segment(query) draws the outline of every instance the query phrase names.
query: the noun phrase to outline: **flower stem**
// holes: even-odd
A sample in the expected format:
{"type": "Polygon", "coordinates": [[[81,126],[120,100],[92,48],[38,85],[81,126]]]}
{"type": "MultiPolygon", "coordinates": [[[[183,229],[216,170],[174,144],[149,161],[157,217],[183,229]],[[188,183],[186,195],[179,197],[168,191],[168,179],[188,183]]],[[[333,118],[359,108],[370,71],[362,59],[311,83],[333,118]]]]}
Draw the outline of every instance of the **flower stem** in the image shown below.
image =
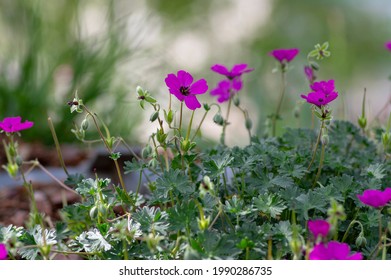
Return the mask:
{"type": "Polygon", "coordinates": [[[322,147],[321,152],[319,165],[317,173],[314,181],[313,184],[312,188],[314,188],[321,174],[321,172],[323,165],[324,160],[325,152],[326,145],[324,144],[322,144],[322,147]]]}
{"type": "MultiPolygon", "coordinates": [[[[103,142],[106,147],[107,151],[111,154],[112,154],[112,150],[106,139],[103,134],[96,120],[95,114],[93,114],[84,104],[83,107],[86,111],[92,118],[96,128],[103,142]]],[[[120,184],[124,191],[127,192],[125,184],[123,179],[122,176],[118,162],[116,159],[113,159],[117,172],[118,177],[120,182],[120,184]]],[[[107,128],[105,125],[105,129],[107,130],[107,128]]]]}
{"type": "Polygon", "coordinates": [[[193,141],[196,136],[199,132],[202,125],[209,111],[205,111],[205,112],[201,120],[201,121],[198,126],[192,138],[191,137],[191,142],[193,141]]]}
{"type": "Polygon", "coordinates": [[[49,116],[48,121],[49,127],[51,131],[52,135],[55,145],[60,163],[66,175],[69,176],[69,173],[65,165],[65,163],[62,154],[57,136],[55,130],[53,123],[50,117],[49,116]]]}
{"type": "Polygon", "coordinates": [[[278,103],[277,108],[272,120],[272,136],[275,137],[276,135],[276,126],[277,120],[279,116],[282,105],[283,99],[285,94],[286,84],[286,77],[285,71],[282,70],[281,73],[281,82],[282,84],[281,91],[278,103]]]}
{"type": "Polygon", "coordinates": [[[324,123],[323,121],[317,138],[317,139],[314,149],[310,163],[308,167],[307,166],[307,171],[309,171],[315,159],[316,153],[318,148],[318,144],[319,145],[322,133],[322,128],[324,127],[324,123]]]}
{"type": "Polygon", "coordinates": [[[364,225],[360,224],[362,223],[356,220],[353,220],[349,225],[346,231],[345,232],[341,241],[343,243],[345,241],[352,226],[357,223],[360,227],[361,228],[361,232],[363,232],[364,231],[363,226],[364,225]]]}
{"type": "Polygon", "coordinates": [[[233,95],[231,95],[231,96],[228,103],[228,107],[225,120],[224,119],[222,134],[221,133],[221,138],[220,140],[222,145],[225,145],[225,136],[226,128],[229,123],[228,120],[230,112],[232,101],[233,95]]]}
{"type": "Polygon", "coordinates": [[[183,110],[183,101],[181,102],[180,111],[180,115],[179,126],[178,131],[179,129],[179,134],[181,137],[182,131],[181,133],[182,126],[183,110]]]}
{"type": "Polygon", "coordinates": [[[195,110],[193,110],[192,113],[189,124],[187,131],[186,138],[184,139],[188,140],[190,136],[191,129],[194,115],[195,110]]]}
{"type": "Polygon", "coordinates": [[[269,260],[273,260],[272,249],[272,240],[271,236],[268,240],[268,244],[267,259],[269,260]]]}

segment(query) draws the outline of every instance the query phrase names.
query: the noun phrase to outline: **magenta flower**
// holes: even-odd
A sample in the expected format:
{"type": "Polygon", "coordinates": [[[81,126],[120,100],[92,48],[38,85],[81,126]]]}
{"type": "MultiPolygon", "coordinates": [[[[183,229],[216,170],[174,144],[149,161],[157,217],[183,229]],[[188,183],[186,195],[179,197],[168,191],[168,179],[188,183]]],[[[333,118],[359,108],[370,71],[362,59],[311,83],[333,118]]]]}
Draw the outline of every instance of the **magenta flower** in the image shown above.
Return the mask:
{"type": "Polygon", "coordinates": [[[196,95],[200,94],[204,94],[208,89],[207,83],[205,79],[201,79],[193,83],[193,77],[187,72],[183,70],[179,70],[176,75],[172,73],[167,75],[165,82],[168,88],[170,93],[174,95],[182,102],[184,101],[186,105],[190,110],[194,110],[201,107],[201,105],[197,99],[196,95]]]}
{"type": "Polygon", "coordinates": [[[331,101],[335,100],[338,96],[338,92],[335,91],[334,80],[330,80],[328,81],[324,81],[316,82],[310,86],[313,91],[314,92],[310,92],[307,96],[303,95],[300,96],[307,101],[307,102],[315,105],[319,107],[329,104],[331,101]]]}
{"type": "Polygon", "coordinates": [[[382,207],[389,203],[391,200],[391,188],[387,188],[383,191],[379,190],[365,190],[362,195],[357,195],[357,196],[361,202],[369,206],[377,208],[382,207]]]}
{"type": "Polygon", "coordinates": [[[217,87],[212,90],[211,90],[210,94],[213,96],[218,96],[217,100],[220,104],[230,99],[231,95],[235,94],[235,92],[239,91],[242,87],[242,81],[239,79],[235,79],[231,80],[223,80],[218,83],[217,87]]]}
{"type": "Polygon", "coordinates": [[[0,243],[0,260],[5,260],[7,257],[7,250],[5,244],[0,243]]]}
{"type": "Polygon", "coordinates": [[[326,237],[328,234],[330,229],[330,225],[327,221],[323,220],[311,220],[313,221],[308,221],[308,227],[311,232],[317,240],[318,236],[326,237]]]}
{"type": "Polygon", "coordinates": [[[390,52],[391,50],[391,41],[389,41],[385,43],[386,50],[387,48],[390,52]]]}
{"type": "Polygon", "coordinates": [[[216,64],[211,67],[211,70],[215,72],[225,76],[230,80],[232,80],[236,78],[239,78],[242,74],[250,72],[254,70],[253,68],[247,68],[248,65],[246,64],[238,64],[234,65],[230,71],[228,69],[226,66],[218,64],[216,64]]]}
{"type": "Polygon", "coordinates": [[[357,253],[351,254],[349,245],[345,243],[340,243],[336,241],[332,241],[327,244],[320,243],[315,246],[310,253],[309,258],[311,260],[362,260],[363,258],[362,253],[357,253]]]}
{"type": "Polygon", "coordinates": [[[309,66],[305,66],[304,68],[304,72],[308,80],[311,84],[315,81],[316,78],[313,68],[309,66]]]}
{"type": "Polygon", "coordinates": [[[279,61],[281,64],[288,63],[294,59],[298,54],[299,53],[299,49],[295,48],[293,49],[278,49],[274,50],[271,52],[269,54],[279,61]]]}
{"type": "Polygon", "coordinates": [[[6,132],[11,133],[18,132],[22,130],[28,129],[32,127],[34,123],[26,120],[25,122],[21,122],[21,117],[17,116],[19,117],[8,117],[4,118],[4,120],[0,122],[0,129],[6,132]]]}

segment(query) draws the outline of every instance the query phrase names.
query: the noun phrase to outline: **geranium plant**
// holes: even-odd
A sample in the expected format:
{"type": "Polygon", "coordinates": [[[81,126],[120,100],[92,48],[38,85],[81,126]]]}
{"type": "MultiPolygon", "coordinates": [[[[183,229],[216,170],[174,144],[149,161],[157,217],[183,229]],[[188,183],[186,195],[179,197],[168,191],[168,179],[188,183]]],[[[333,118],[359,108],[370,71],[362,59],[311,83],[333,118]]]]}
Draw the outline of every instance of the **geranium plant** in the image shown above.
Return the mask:
{"type": "Polygon", "coordinates": [[[276,112],[272,117],[271,136],[258,137],[253,133],[249,113],[240,102],[239,93],[243,94],[244,76],[255,70],[244,63],[234,65],[231,69],[218,63],[210,68],[224,78],[211,90],[205,78],[196,78],[185,70],[174,71],[161,80],[167,85],[168,107],[164,108],[156,97],[147,90],[139,86],[134,97],[139,103],[142,111],[148,107],[153,111],[148,121],[155,129],[147,139],[140,153],[132,151],[134,158],[121,166],[119,160],[122,155],[117,149],[119,145],[129,146],[122,138],[111,135],[110,130],[96,112],[91,111],[77,93],[68,103],[71,113],[82,115],[82,120],[72,131],[79,140],[84,141],[90,130],[96,130],[117,172],[116,177],[103,179],[97,170],[92,178],[86,178],[85,174],[70,174],[63,165],[68,180],[57,183],[66,190],[78,194],[80,202],[62,207],[60,220],[53,223],[45,218],[45,213],[39,213],[34,201],[34,183],[25,179],[26,168],[44,168],[38,161],[26,162],[18,151],[17,141],[24,129],[35,129],[32,122],[22,122],[20,117],[8,117],[0,122],[0,128],[6,135],[4,142],[8,164],[2,167],[13,177],[21,176],[30,199],[32,216],[23,228],[10,225],[0,225],[0,259],[51,259],[59,255],[75,255],[87,259],[151,259],[155,260],[186,259],[303,259],[311,260],[330,259],[342,260],[390,259],[391,231],[390,209],[391,195],[389,185],[391,181],[389,154],[390,124],[387,129],[366,127],[363,131],[351,122],[333,119],[332,102],[338,102],[340,93],[336,89],[337,80],[321,79],[320,67],[312,58],[319,60],[330,56],[326,42],[309,53],[303,76],[310,83],[310,92],[296,96],[310,104],[301,110],[311,110],[313,121],[319,120],[320,128],[288,128],[278,137],[275,123],[281,119],[280,111],[285,89],[285,75],[294,58],[300,53],[298,49],[276,49],[269,54],[278,61],[278,69],[282,75],[282,86],[276,112]],[[243,125],[249,134],[250,143],[243,147],[229,147],[225,142],[226,127],[232,120],[228,121],[232,103],[244,114],[243,125]],[[223,126],[219,144],[201,148],[197,143],[204,123],[223,126]],[[124,177],[131,173],[136,174],[138,179],[134,186],[125,185],[124,177]],[[205,95],[208,91],[219,103],[208,104],[205,95]],[[194,114],[202,114],[201,122],[194,124],[194,114]],[[372,128],[374,133],[365,133],[372,128]]]}

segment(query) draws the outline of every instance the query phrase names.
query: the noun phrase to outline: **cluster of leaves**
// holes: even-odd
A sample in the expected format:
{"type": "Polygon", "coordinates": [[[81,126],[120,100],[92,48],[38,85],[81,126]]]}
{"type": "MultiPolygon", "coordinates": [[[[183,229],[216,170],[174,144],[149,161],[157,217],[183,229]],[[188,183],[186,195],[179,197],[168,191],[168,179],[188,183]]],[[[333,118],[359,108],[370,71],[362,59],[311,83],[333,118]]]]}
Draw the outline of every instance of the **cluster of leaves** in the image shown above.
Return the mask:
{"type": "MultiPolygon", "coordinates": [[[[59,254],[77,254],[90,259],[293,259],[293,241],[301,240],[302,248],[311,237],[306,228],[307,220],[339,217],[338,227],[334,229],[334,238],[340,241],[343,237],[353,250],[362,252],[366,258],[371,258],[378,241],[378,211],[362,205],[356,197],[366,189],[380,189],[391,180],[389,164],[375,142],[363,135],[357,127],[346,121],[334,121],[330,127],[330,139],[325,157],[325,163],[317,184],[313,183],[317,169],[316,164],[308,169],[317,132],[307,129],[288,129],[282,137],[262,139],[253,137],[251,144],[243,148],[220,146],[202,152],[192,147],[184,160],[189,163],[185,170],[174,158],[168,170],[153,169],[155,177],[148,180],[149,194],[144,196],[136,192],[127,192],[111,183],[109,179],[85,178],[79,175],[71,176],[68,181],[83,198],[81,203],[67,206],[62,210],[63,221],[56,224],[54,228],[46,229],[36,226],[30,229],[18,228],[12,226],[0,228],[0,241],[12,244],[14,248],[12,254],[28,259],[38,259],[59,254]],[[363,234],[354,227],[344,236],[346,229],[353,220],[360,221],[364,228],[363,234]],[[359,236],[366,238],[366,242],[356,242],[359,236]]],[[[147,169],[152,167],[146,161],[126,162],[125,170],[147,176],[147,169]]]]}

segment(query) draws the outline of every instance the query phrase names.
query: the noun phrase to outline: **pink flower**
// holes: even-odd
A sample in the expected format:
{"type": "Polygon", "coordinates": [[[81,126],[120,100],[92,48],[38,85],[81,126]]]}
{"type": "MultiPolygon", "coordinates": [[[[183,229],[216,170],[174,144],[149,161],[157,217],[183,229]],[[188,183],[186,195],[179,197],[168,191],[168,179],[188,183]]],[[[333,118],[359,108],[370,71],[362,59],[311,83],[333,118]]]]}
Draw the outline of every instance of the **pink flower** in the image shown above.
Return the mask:
{"type": "Polygon", "coordinates": [[[389,41],[385,43],[386,50],[387,48],[390,52],[391,50],[391,41],[389,41]]]}
{"type": "Polygon", "coordinates": [[[278,49],[274,50],[271,52],[269,54],[279,61],[281,64],[288,63],[294,59],[298,54],[299,53],[299,49],[295,48],[293,49],[278,49]]]}
{"type": "Polygon", "coordinates": [[[193,83],[193,77],[187,72],[183,70],[179,70],[176,75],[172,73],[167,75],[165,82],[168,88],[170,93],[174,95],[182,102],[184,101],[186,105],[190,110],[194,110],[201,107],[201,105],[195,96],[199,94],[204,94],[208,89],[207,83],[205,79],[201,79],[193,83]]]}
{"type": "Polygon", "coordinates": [[[219,82],[217,87],[212,90],[211,90],[210,94],[213,96],[218,96],[217,102],[222,103],[230,99],[230,97],[242,88],[242,81],[239,79],[234,79],[232,80],[223,80],[219,82]]]}
{"type": "Polygon", "coordinates": [[[387,188],[383,191],[377,190],[365,190],[362,195],[357,195],[357,196],[361,202],[372,207],[373,207],[377,208],[382,207],[389,203],[391,200],[391,188],[387,188]]]}
{"type": "Polygon", "coordinates": [[[351,254],[349,245],[345,243],[340,243],[336,241],[332,241],[327,244],[320,243],[315,246],[310,253],[309,258],[311,260],[362,260],[363,258],[362,254],[360,253],[351,254]]]}
{"type": "Polygon", "coordinates": [[[338,92],[335,91],[334,80],[330,80],[328,81],[324,81],[316,82],[310,86],[313,91],[314,92],[309,92],[307,96],[303,95],[300,96],[307,101],[307,102],[315,105],[319,107],[329,104],[331,101],[335,100],[338,96],[338,92]]]}
{"type": "Polygon", "coordinates": [[[0,260],[4,260],[7,259],[7,250],[5,244],[0,243],[0,260]]]}
{"type": "Polygon", "coordinates": [[[316,79],[315,74],[313,68],[309,66],[305,66],[304,68],[304,72],[309,82],[312,84],[315,80],[316,79]]]}
{"type": "Polygon", "coordinates": [[[230,80],[232,80],[236,78],[239,78],[242,74],[250,72],[254,70],[253,68],[247,68],[248,65],[246,64],[235,64],[230,71],[228,70],[226,66],[218,64],[216,64],[211,67],[211,70],[215,72],[225,76],[230,80]]]}
{"type": "Polygon", "coordinates": [[[34,123],[29,121],[21,122],[21,117],[17,116],[19,117],[8,117],[4,118],[4,120],[0,122],[0,129],[4,130],[5,132],[12,133],[27,129],[31,128],[32,127],[34,123]]]}
{"type": "Polygon", "coordinates": [[[326,237],[328,234],[330,229],[330,225],[327,221],[323,220],[311,220],[313,221],[308,221],[308,227],[311,232],[317,240],[318,236],[326,237]]]}

